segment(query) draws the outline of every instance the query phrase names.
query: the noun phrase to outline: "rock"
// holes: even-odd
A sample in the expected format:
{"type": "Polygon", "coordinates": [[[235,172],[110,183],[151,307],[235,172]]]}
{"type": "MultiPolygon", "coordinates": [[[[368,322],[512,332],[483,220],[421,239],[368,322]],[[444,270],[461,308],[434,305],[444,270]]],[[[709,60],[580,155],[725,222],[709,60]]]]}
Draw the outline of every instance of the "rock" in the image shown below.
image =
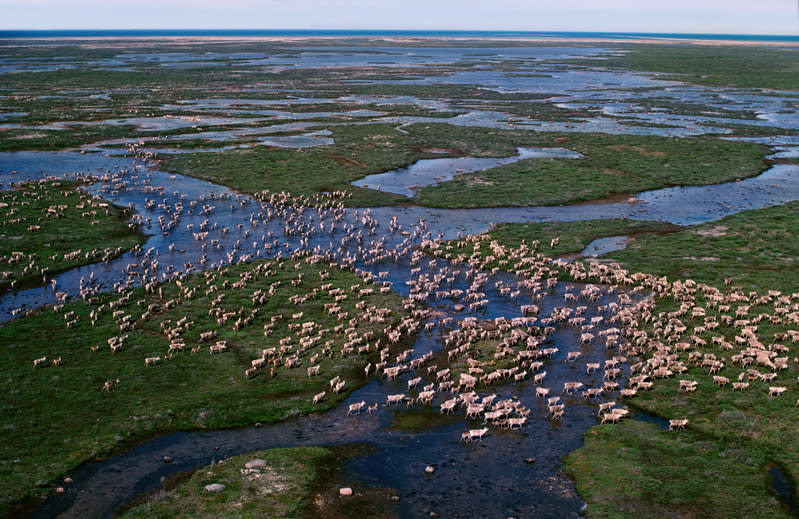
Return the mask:
{"type": "Polygon", "coordinates": [[[525,458],[525,462],[529,464],[531,464],[535,462],[535,458],[529,457],[527,458],[525,458]]]}
{"type": "Polygon", "coordinates": [[[204,486],[204,491],[209,492],[214,492],[216,493],[224,491],[226,487],[224,486],[226,485],[218,483],[215,483],[204,486]]]}
{"type": "Polygon", "coordinates": [[[162,459],[164,463],[170,463],[174,460],[169,456],[164,455],[162,459]]]}
{"type": "Polygon", "coordinates": [[[64,478],[64,484],[69,484],[73,483],[73,479],[69,477],[64,478]]]}
{"type": "Polygon", "coordinates": [[[57,487],[55,490],[55,492],[60,494],[65,492],[65,489],[62,487],[57,487]]]}
{"type": "Polygon", "coordinates": [[[258,429],[262,428],[263,426],[264,425],[260,422],[256,422],[254,425],[255,428],[258,429]]]}
{"type": "Polygon", "coordinates": [[[340,488],[339,492],[341,496],[350,496],[354,493],[353,492],[352,488],[348,487],[342,487],[344,488],[340,488]]]}
{"type": "Polygon", "coordinates": [[[432,511],[429,514],[429,516],[432,518],[437,518],[441,516],[437,513],[432,511]]]}
{"type": "Polygon", "coordinates": [[[435,468],[429,465],[425,467],[425,471],[427,474],[431,474],[435,472],[435,468]]]}
{"type": "Polygon", "coordinates": [[[264,468],[267,466],[267,462],[265,460],[259,459],[254,459],[249,461],[245,464],[245,468],[250,469],[259,469],[264,468]]]}

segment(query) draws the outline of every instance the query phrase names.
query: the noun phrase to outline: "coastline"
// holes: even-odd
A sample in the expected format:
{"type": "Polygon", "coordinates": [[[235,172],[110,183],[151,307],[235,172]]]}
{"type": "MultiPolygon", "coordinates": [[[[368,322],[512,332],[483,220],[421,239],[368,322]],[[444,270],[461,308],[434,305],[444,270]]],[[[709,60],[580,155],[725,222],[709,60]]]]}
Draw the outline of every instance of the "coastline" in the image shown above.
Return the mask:
{"type": "Polygon", "coordinates": [[[312,40],[334,41],[339,40],[358,40],[381,41],[403,44],[429,40],[458,42],[479,41],[492,41],[514,43],[610,43],[663,44],[724,45],[794,47],[799,47],[799,35],[746,35],[724,34],[626,33],[547,32],[543,31],[408,31],[288,30],[284,31],[252,30],[209,31],[201,30],[99,30],[0,30],[0,42],[27,41],[161,41],[175,43],[204,42],[294,42],[312,40]]]}

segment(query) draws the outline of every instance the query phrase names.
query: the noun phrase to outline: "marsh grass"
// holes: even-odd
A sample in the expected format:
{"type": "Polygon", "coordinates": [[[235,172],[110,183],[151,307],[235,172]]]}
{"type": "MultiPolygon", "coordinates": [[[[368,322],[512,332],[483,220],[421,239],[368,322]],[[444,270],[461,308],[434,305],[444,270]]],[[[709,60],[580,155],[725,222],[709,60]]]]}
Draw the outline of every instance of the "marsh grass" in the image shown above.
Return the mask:
{"type": "MultiPolygon", "coordinates": [[[[608,57],[603,63],[604,67],[661,73],[661,78],[712,86],[747,88],[758,88],[784,90],[798,90],[799,86],[796,70],[799,65],[799,55],[790,48],[748,45],[624,45],[618,47],[627,51],[622,55],[608,57]]],[[[583,62],[589,66],[592,62],[583,62]]]]}
{"type": "Polygon", "coordinates": [[[260,422],[276,422],[291,416],[325,410],[340,403],[350,391],[364,383],[363,368],[371,357],[354,353],[342,356],[340,350],[348,338],[343,329],[353,326],[362,337],[374,334],[368,341],[379,340],[385,327],[405,315],[399,296],[391,294],[358,295],[365,282],[353,274],[311,262],[283,260],[240,264],[183,279],[181,288],[174,281],[149,294],[140,288],[123,294],[101,294],[92,302],[74,301],[55,313],[46,310],[6,323],[0,330],[0,368],[4,374],[0,388],[7,396],[0,411],[4,442],[0,446],[0,512],[8,513],[12,504],[27,496],[42,495],[42,488],[86,461],[109,454],[146,436],[170,431],[237,427],[260,422]],[[243,376],[251,361],[289,336],[293,348],[249,379],[243,376]],[[335,298],[320,286],[329,282],[345,296],[339,318],[323,310],[335,298]],[[321,336],[312,346],[302,349],[296,327],[311,320],[317,323],[311,336],[321,336]],[[186,348],[168,355],[167,330],[180,327],[186,348]],[[385,322],[358,320],[371,308],[386,308],[391,311],[385,322]],[[337,375],[348,382],[340,396],[332,393],[327,381],[337,375]],[[208,346],[218,340],[227,340],[228,352],[210,355],[208,346]],[[310,377],[305,373],[316,354],[321,375],[310,377]],[[126,336],[119,351],[112,353],[108,338],[126,336]],[[300,366],[288,369],[282,361],[296,353],[300,366]],[[326,389],[328,397],[314,407],[310,397],[326,389]],[[304,301],[289,298],[316,289],[317,295],[304,301]],[[253,304],[257,290],[266,295],[273,285],[275,293],[253,304]],[[43,368],[32,369],[34,358],[47,357],[43,368]],[[210,341],[202,341],[199,334],[214,331],[218,335],[210,341]],[[162,357],[156,365],[145,367],[145,357],[162,357]],[[103,391],[105,381],[120,381],[111,391],[103,391]],[[301,273],[305,280],[298,286],[291,286],[301,273]],[[223,312],[231,315],[225,322],[216,321],[223,312]],[[320,271],[327,270],[329,278],[321,282],[320,271]],[[359,300],[364,300],[364,310],[354,307],[359,300]],[[98,321],[91,325],[92,311],[98,321]],[[58,367],[51,362],[60,357],[58,367]],[[225,297],[213,304],[221,293],[225,297]],[[268,335],[263,327],[271,325],[268,335]]]}
{"type": "Polygon", "coordinates": [[[551,136],[550,145],[556,138],[560,145],[583,155],[581,159],[528,159],[476,173],[460,175],[450,181],[419,189],[414,201],[431,207],[464,208],[510,206],[554,205],[601,199],[612,195],[629,194],[647,190],[673,186],[714,184],[757,175],[765,169],[766,147],[749,143],[735,143],[709,138],[694,138],[676,139],[652,136],[614,136],[602,134],[575,134],[570,136],[551,136]]]}
{"type": "Polygon", "coordinates": [[[585,155],[580,159],[529,159],[477,173],[461,175],[450,181],[419,189],[412,202],[427,206],[447,208],[548,205],[590,200],[668,186],[713,184],[756,175],[764,169],[766,148],[758,144],[731,142],[707,138],[686,139],[592,134],[532,134],[528,132],[459,127],[440,124],[413,124],[402,132],[383,124],[349,125],[332,128],[335,145],[298,150],[252,149],[223,154],[206,153],[181,155],[164,159],[163,165],[169,170],[231,186],[243,192],[256,192],[264,189],[310,195],[324,191],[347,189],[353,191],[350,206],[406,204],[410,199],[382,191],[354,188],[348,183],[368,175],[407,166],[421,159],[442,157],[423,151],[431,147],[452,150],[452,156],[503,157],[514,155],[518,146],[565,147],[585,155]]]}
{"type": "Polygon", "coordinates": [[[765,209],[745,211],[707,224],[691,227],[675,233],[639,236],[626,249],[608,254],[629,269],[665,276],[672,280],[688,278],[717,287],[723,287],[727,284],[740,287],[746,292],[753,290],[763,293],[769,290],[780,290],[786,293],[799,292],[799,245],[795,238],[799,233],[798,202],[789,203],[765,209]]]}
{"type": "Polygon", "coordinates": [[[42,278],[73,267],[115,257],[136,245],[144,243],[146,237],[135,228],[130,228],[127,222],[129,215],[127,210],[96,198],[79,189],[79,184],[72,182],[52,181],[48,182],[27,182],[8,191],[0,191],[0,270],[3,274],[0,284],[0,292],[9,289],[12,283],[21,284],[43,284],[42,278]]]}
{"type": "Polygon", "coordinates": [[[651,233],[657,234],[675,232],[683,228],[672,224],[654,221],[642,221],[623,219],[600,219],[575,222],[509,223],[500,223],[487,233],[491,238],[510,248],[518,248],[523,242],[530,244],[536,240],[540,242],[539,250],[553,257],[579,253],[593,241],[599,238],[624,235],[633,236],[638,239],[651,233]],[[556,237],[558,241],[553,247],[551,243],[556,237]]]}
{"type": "MultiPolygon", "coordinates": [[[[799,247],[793,237],[799,234],[799,222],[796,218],[799,202],[790,202],[786,204],[763,209],[744,211],[710,223],[694,226],[678,226],[666,223],[637,221],[624,219],[606,219],[577,222],[559,222],[499,224],[487,234],[509,248],[518,247],[524,241],[529,245],[535,240],[540,241],[539,250],[550,256],[560,256],[579,252],[595,238],[630,234],[633,238],[624,249],[612,252],[600,257],[602,261],[614,261],[632,272],[644,272],[666,277],[672,281],[687,279],[721,288],[728,285],[739,288],[745,292],[756,291],[763,294],[769,290],[779,290],[787,294],[799,291],[799,276],[795,275],[798,268],[799,247]],[[558,238],[558,244],[552,249],[550,243],[553,238],[558,238]]],[[[484,256],[491,251],[481,251],[484,256]]]]}
{"type": "Polygon", "coordinates": [[[577,480],[577,490],[589,504],[584,515],[589,518],[689,517],[702,518],[732,517],[775,518],[791,517],[791,513],[776,498],[768,493],[769,477],[765,469],[767,459],[763,451],[748,443],[736,444],[720,441],[692,431],[676,432],[664,431],[649,423],[628,419],[617,425],[594,426],[584,437],[585,444],[565,459],[565,472],[577,480]]]}
{"type": "Polygon", "coordinates": [[[348,183],[368,175],[406,166],[424,158],[438,158],[443,155],[424,151],[431,147],[450,149],[457,155],[489,156],[493,153],[499,153],[503,156],[515,154],[514,142],[497,142],[487,146],[482,141],[485,132],[454,129],[448,125],[413,125],[403,133],[386,124],[338,126],[331,128],[335,145],[296,150],[259,148],[223,154],[206,153],[181,155],[164,159],[162,165],[172,171],[224,184],[244,192],[256,192],[267,189],[274,192],[287,191],[300,195],[312,195],[320,192],[344,189],[351,191],[353,195],[347,202],[352,205],[386,205],[407,203],[408,199],[402,196],[375,190],[355,188],[348,183]]]}

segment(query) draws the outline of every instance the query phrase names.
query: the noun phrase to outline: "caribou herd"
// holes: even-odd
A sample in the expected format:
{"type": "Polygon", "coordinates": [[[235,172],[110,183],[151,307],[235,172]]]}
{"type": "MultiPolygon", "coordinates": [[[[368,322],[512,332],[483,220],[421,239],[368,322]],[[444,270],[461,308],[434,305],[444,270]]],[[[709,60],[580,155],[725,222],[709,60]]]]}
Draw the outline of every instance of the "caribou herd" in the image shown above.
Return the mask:
{"type": "MultiPolygon", "coordinates": [[[[156,224],[164,234],[174,231],[187,213],[207,215],[201,224],[186,224],[202,251],[197,267],[189,262],[181,272],[159,265],[159,250],[136,248],[137,261],[126,266],[128,281],[114,286],[125,303],[125,289],[140,283],[150,295],[162,297],[163,281],[175,282],[181,300],[202,296],[212,298],[210,313],[214,326],[202,332],[192,354],[206,347],[212,356],[230,351],[230,345],[215,338],[224,326],[235,331],[253,324],[260,306],[276,293],[277,286],[252,291],[253,310],[225,309],[225,288],[244,287],[277,263],[263,263],[231,285],[213,286],[229,264],[265,257],[283,258],[282,269],[316,265],[319,279],[312,285],[302,272],[291,281],[292,303],[298,306],[322,295],[333,298],[324,310],[339,323],[331,330],[304,318],[302,312],[273,316],[264,327],[265,346],[242,372],[248,379],[303,367],[308,378],[329,378],[329,388],[312,397],[314,407],[329,397],[354,388],[327,361],[353,356],[365,358],[364,375],[395,382],[406,376],[405,391],[389,394],[383,402],[349,404],[346,415],[356,416],[402,406],[436,406],[443,415],[462,411],[467,422],[485,426],[462,433],[463,442],[481,441],[491,427],[522,429],[536,411],[518,399],[480,393],[516,385],[534,388],[535,398],[546,402],[544,416],[556,421],[569,419],[567,406],[579,400],[596,407],[600,423],[618,423],[630,410],[619,403],[670,379],[679,378],[679,390],[688,393],[759,390],[767,398],[779,398],[797,384],[780,375],[798,362],[791,347],[799,341],[799,294],[745,292],[734,287],[718,288],[699,283],[629,272],[617,264],[571,261],[549,258],[537,240],[511,249],[483,234],[446,242],[431,233],[423,219],[404,229],[395,216],[383,231],[370,210],[345,210],[346,193],[334,192],[310,198],[263,192],[253,199],[223,195],[171,202],[156,188],[144,208],[163,210],[156,223],[139,214],[135,223],[156,224]],[[404,265],[408,270],[403,318],[368,302],[370,296],[394,289],[382,265],[404,265]],[[242,235],[225,254],[222,239],[231,230],[213,222],[214,203],[251,211],[238,230],[242,235]],[[405,338],[441,329],[440,350],[418,353],[405,338]],[[364,281],[345,290],[327,282],[332,269],[351,270],[364,281]],[[555,388],[547,381],[558,364],[575,365],[575,379],[555,388]],[[511,300],[516,306],[512,316],[484,318],[495,297],[511,300]],[[185,281],[185,275],[204,269],[205,293],[185,281]],[[557,329],[573,329],[575,341],[554,343],[552,336],[557,329]],[[657,311],[656,299],[669,297],[680,305],[671,312],[657,311]],[[782,326],[784,330],[767,337],[759,331],[760,323],[782,326]],[[284,337],[272,337],[277,323],[288,323],[289,332],[284,337]],[[263,232],[257,239],[258,228],[281,221],[283,230],[263,232]],[[586,351],[603,351],[603,361],[586,360],[586,351]],[[342,309],[343,301],[356,301],[357,316],[342,309]],[[381,323],[382,332],[363,331],[363,323],[381,323]],[[513,276],[512,281],[494,276],[501,270],[513,276]],[[223,257],[217,264],[209,260],[212,252],[223,257]],[[449,308],[444,316],[433,307],[449,308]]],[[[182,334],[195,323],[183,319],[161,325],[170,347],[161,355],[144,357],[146,368],[155,370],[187,347],[182,334]]],[[[122,348],[135,321],[112,303],[91,311],[92,325],[101,312],[112,313],[121,333],[108,341],[112,352],[122,348]]],[[[119,171],[100,177],[111,193],[126,182],[119,171]]],[[[164,297],[163,303],[150,305],[139,320],[149,318],[177,303],[164,297]]],[[[81,279],[80,297],[96,295],[100,285],[81,279]]],[[[685,430],[688,418],[671,418],[669,430],[685,430]]],[[[118,390],[120,379],[106,381],[103,391],[118,390]]],[[[49,366],[47,358],[33,359],[35,370],[49,366]]],[[[69,328],[77,318],[64,316],[69,328]]]]}

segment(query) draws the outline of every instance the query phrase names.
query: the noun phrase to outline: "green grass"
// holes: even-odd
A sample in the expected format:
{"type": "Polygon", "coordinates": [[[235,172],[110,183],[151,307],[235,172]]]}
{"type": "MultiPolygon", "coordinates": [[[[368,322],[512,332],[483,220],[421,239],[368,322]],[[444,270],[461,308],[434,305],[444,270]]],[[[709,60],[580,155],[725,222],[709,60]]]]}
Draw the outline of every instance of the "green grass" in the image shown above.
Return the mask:
{"type": "Polygon", "coordinates": [[[591,519],[656,517],[663,518],[718,518],[723,517],[780,518],[793,516],[776,498],[768,493],[769,477],[766,471],[767,459],[762,451],[747,443],[737,444],[721,442],[692,431],[666,432],[649,423],[628,419],[617,425],[594,426],[585,436],[585,444],[566,458],[564,471],[577,479],[577,491],[589,503],[585,516],[591,519]]]}
{"type": "Polygon", "coordinates": [[[450,181],[420,189],[414,200],[422,205],[437,207],[465,208],[507,206],[556,205],[604,198],[613,195],[624,195],[651,189],[674,186],[714,184],[757,175],[765,169],[766,147],[749,143],[735,143],[709,138],[691,138],[679,139],[651,136],[614,136],[602,134],[576,134],[557,138],[562,146],[580,153],[585,157],[578,159],[528,159],[482,172],[460,175],[450,181]]]}
{"type": "Polygon", "coordinates": [[[567,147],[584,155],[582,159],[529,159],[483,172],[458,176],[452,181],[420,189],[413,202],[428,206],[450,208],[543,205],[555,205],[677,185],[697,185],[718,183],[756,175],[764,169],[766,148],[758,144],[729,142],[708,138],[681,139],[593,134],[549,134],[457,127],[441,123],[409,126],[403,134],[389,126],[379,124],[333,127],[334,145],[300,150],[252,149],[223,154],[213,153],[179,155],[164,160],[168,170],[232,186],[238,190],[251,193],[266,189],[305,195],[341,189],[352,190],[350,205],[388,205],[408,202],[407,198],[383,192],[351,187],[349,182],[368,175],[406,166],[421,159],[442,156],[425,152],[425,148],[435,147],[450,150],[457,156],[503,157],[515,154],[517,146],[567,147]]]}
{"type": "Polygon", "coordinates": [[[318,467],[331,461],[334,456],[330,450],[318,447],[287,448],[253,452],[227,459],[197,470],[191,477],[176,488],[152,497],[145,503],[130,510],[119,517],[126,518],[214,518],[227,517],[250,518],[282,518],[299,517],[307,505],[314,482],[318,476],[318,467]],[[246,469],[246,462],[259,458],[267,462],[266,467],[259,469],[246,469]],[[221,493],[204,492],[205,486],[214,483],[222,483],[226,488],[221,493]]]}
{"type": "MultiPolygon", "coordinates": [[[[669,79],[711,86],[719,86],[727,88],[758,88],[784,90],[799,90],[799,53],[796,48],[776,47],[749,45],[697,45],[675,44],[673,45],[629,45],[621,46],[628,52],[618,57],[610,57],[602,63],[603,67],[662,73],[669,79]]],[[[588,65],[596,65],[596,62],[584,62],[588,65]]]]}
{"type": "Polygon", "coordinates": [[[550,256],[560,256],[579,253],[594,240],[599,238],[624,235],[635,236],[636,240],[649,233],[668,233],[678,231],[681,227],[667,223],[652,221],[642,221],[623,219],[602,219],[572,222],[512,223],[499,224],[487,233],[492,240],[496,240],[503,245],[510,248],[517,248],[524,242],[529,245],[536,240],[540,242],[539,250],[550,256]],[[551,242],[557,237],[557,243],[552,247],[551,242]]]}
{"type": "Polygon", "coordinates": [[[163,166],[172,171],[228,185],[240,191],[252,193],[264,190],[276,192],[289,191],[296,195],[311,195],[326,191],[345,189],[351,191],[353,195],[347,202],[351,205],[385,205],[407,203],[408,199],[399,195],[354,187],[348,183],[368,175],[406,166],[421,159],[442,157],[430,152],[426,148],[445,148],[453,151],[452,155],[505,156],[515,154],[516,142],[522,143],[525,133],[509,132],[506,139],[493,137],[490,141],[486,141],[487,130],[456,128],[446,124],[412,125],[403,133],[386,124],[340,126],[331,128],[335,145],[297,150],[257,148],[222,154],[212,153],[179,155],[164,160],[163,166]]]}
{"type": "Polygon", "coordinates": [[[787,204],[759,210],[745,211],[714,222],[686,229],[680,232],[663,235],[649,235],[637,237],[625,250],[613,252],[609,256],[620,262],[627,268],[634,271],[641,271],[667,277],[672,280],[688,278],[717,287],[724,287],[727,279],[731,285],[742,287],[745,292],[753,290],[763,293],[771,289],[790,293],[799,291],[799,245],[795,239],[799,229],[799,221],[796,216],[799,209],[799,203],[792,202],[787,204]]]}
{"type": "Polygon", "coordinates": [[[349,327],[372,345],[382,338],[385,328],[405,315],[400,298],[395,293],[359,295],[360,288],[368,286],[358,276],[317,263],[310,256],[304,260],[261,261],[214,270],[177,282],[169,283],[149,294],[139,288],[124,295],[102,294],[94,301],[69,303],[57,313],[45,310],[4,324],[0,330],[0,391],[9,396],[0,408],[3,441],[0,447],[0,513],[7,513],[12,505],[27,496],[42,495],[42,488],[88,460],[109,454],[149,435],[178,430],[227,428],[282,420],[288,417],[327,409],[340,403],[348,392],[364,383],[363,368],[371,358],[356,352],[341,356],[349,327]],[[254,378],[247,379],[243,373],[265,348],[280,348],[280,340],[289,337],[291,349],[268,363],[254,378]],[[342,290],[341,312],[336,317],[323,309],[336,297],[321,285],[329,283],[342,290]],[[169,329],[185,340],[186,350],[169,353],[169,329]],[[318,324],[305,336],[315,338],[313,343],[302,347],[299,324],[312,321],[318,324]],[[347,381],[343,394],[333,395],[327,381],[337,375],[347,381]],[[229,352],[210,355],[209,345],[226,339],[229,352]],[[126,336],[120,350],[112,354],[108,338],[126,336]],[[390,311],[384,322],[366,318],[382,307],[390,311]],[[328,396],[316,406],[310,401],[313,395],[326,389],[328,396]],[[312,357],[321,370],[319,376],[307,377],[312,357]],[[285,361],[294,354],[299,358],[299,367],[286,368],[285,361]],[[199,335],[212,330],[219,334],[210,341],[202,341],[199,335]],[[144,358],[158,356],[163,360],[146,368],[144,358]],[[33,369],[33,360],[46,356],[45,367],[33,369]],[[106,381],[120,381],[113,391],[103,391],[106,381]],[[304,300],[291,297],[316,292],[304,300]],[[302,275],[302,283],[291,286],[302,275]],[[60,357],[60,366],[51,364],[60,357]],[[323,282],[321,271],[329,276],[323,282]]]}
{"type": "Polygon", "coordinates": [[[85,193],[74,182],[28,182],[10,191],[0,191],[0,270],[3,274],[0,280],[0,292],[9,289],[13,283],[36,283],[43,284],[42,277],[60,271],[114,257],[138,244],[144,243],[146,237],[125,223],[130,213],[126,210],[85,193]]]}
{"type": "MultiPolygon", "coordinates": [[[[625,249],[606,254],[600,259],[617,262],[631,272],[642,272],[666,277],[672,281],[687,279],[721,288],[727,285],[738,287],[745,292],[756,291],[762,294],[770,290],[779,290],[787,294],[799,291],[798,265],[799,247],[793,237],[799,233],[799,222],[796,218],[799,202],[791,202],[786,204],[758,210],[744,211],[713,222],[696,226],[678,226],[666,223],[616,219],[591,220],[579,222],[509,223],[499,224],[487,234],[490,238],[511,249],[518,247],[523,241],[529,246],[536,240],[540,242],[538,250],[550,256],[559,256],[580,252],[594,239],[610,236],[628,235],[633,237],[625,249]],[[554,248],[550,247],[552,238],[558,238],[558,243],[554,248]]],[[[490,254],[490,250],[481,250],[483,256],[490,254]]]]}

